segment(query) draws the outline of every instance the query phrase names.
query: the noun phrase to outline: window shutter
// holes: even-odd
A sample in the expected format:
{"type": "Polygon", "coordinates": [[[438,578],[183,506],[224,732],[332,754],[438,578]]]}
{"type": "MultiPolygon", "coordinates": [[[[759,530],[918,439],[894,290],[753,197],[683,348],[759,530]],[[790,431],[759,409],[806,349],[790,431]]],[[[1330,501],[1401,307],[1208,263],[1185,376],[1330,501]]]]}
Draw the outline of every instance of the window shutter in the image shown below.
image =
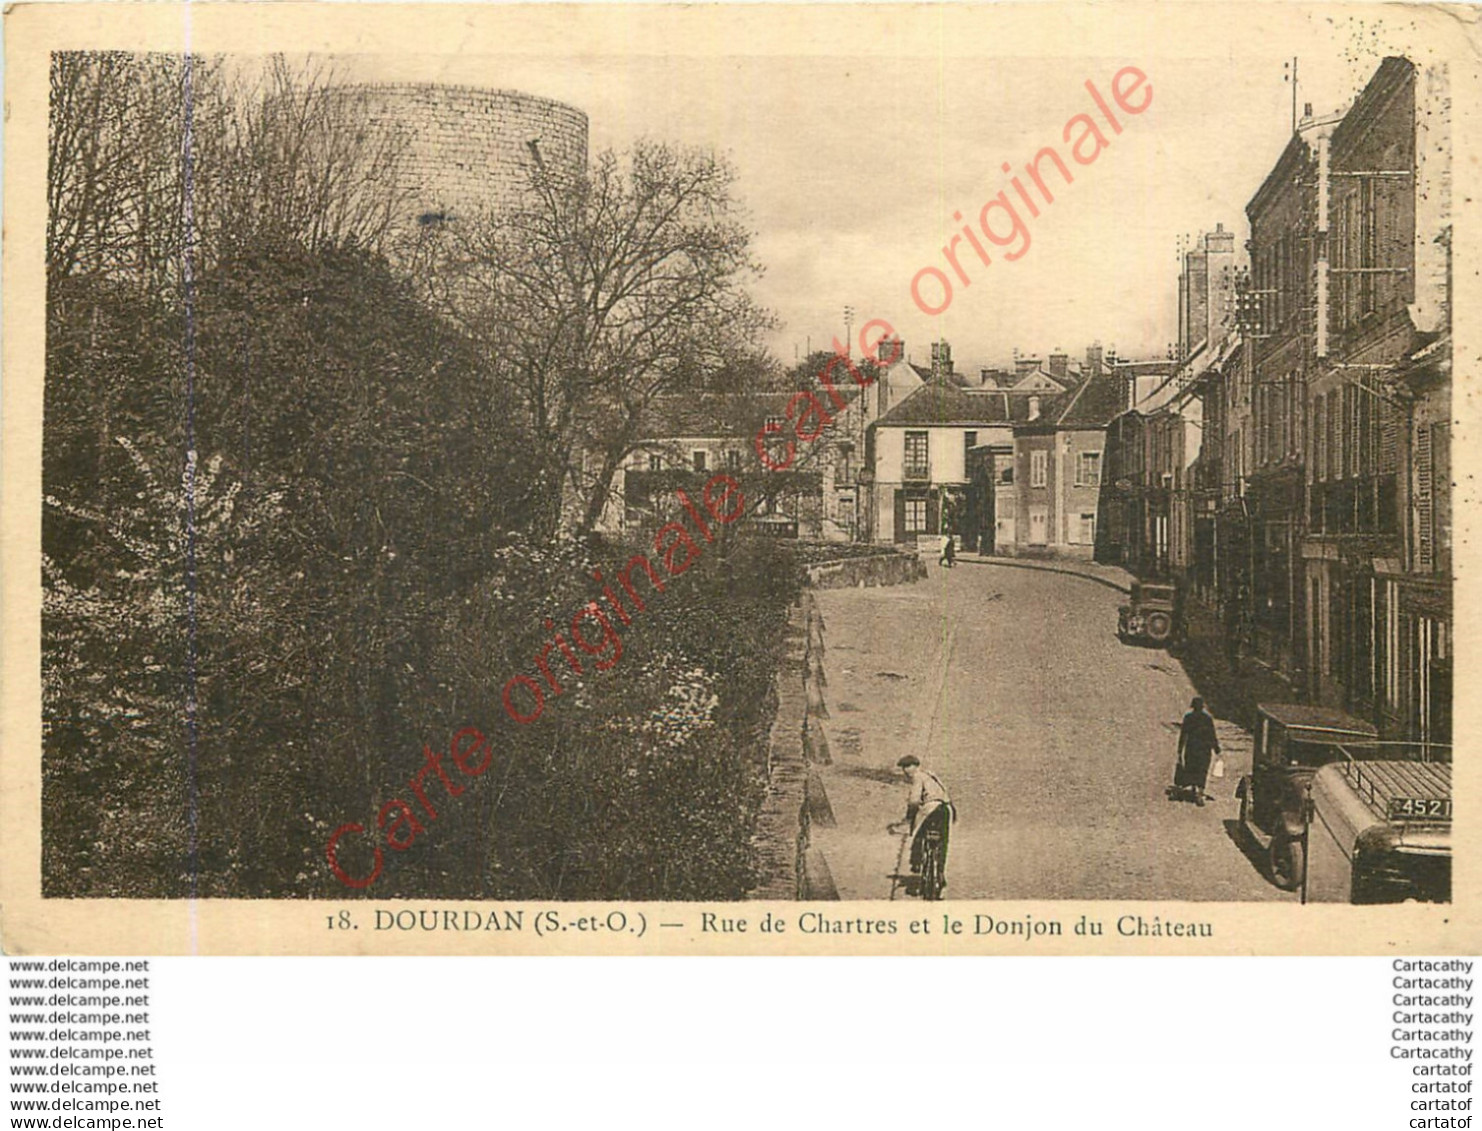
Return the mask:
{"type": "Polygon", "coordinates": [[[1400,414],[1396,408],[1383,402],[1380,408],[1380,429],[1378,462],[1380,475],[1394,475],[1398,470],[1398,442],[1400,427],[1400,414]]]}
{"type": "Polygon", "coordinates": [[[906,506],[905,495],[902,490],[896,489],[894,500],[894,521],[895,533],[894,542],[903,543],[906,538],[906,506]]]}
{"type": "Polygon", "coordinates": [[[1416,431],[1415,442],[1415,544],[1418,571],[1429,572],[1434,568],[1433,491],[1433,456],[1430,426],[1419,426],[1416,431]]]}
{"type": "Polygon", "coordinates": [[[1326,458],[1326,431],[1325,427],[1326,395],[1320,395],[1315,398],[1312,416],[1312,429],[1313,435],[1311,456],[1309,463],[1313,470],[1313,478],[1324,481],[1327,477],[1326,458]]]}
{"type": "Polygon", "coordinates": [[[1341,451],[1343,451],[1343,435],[1340,430],[1340,390],[1334,389],[1328,395],[1328,449],[1322,457],[1328,467],[1328,479],[1337,479],[1341,465],[1341,451]]]}
{"type": "Polygon", "coordinates": [[[1444,574],[1451,572],[1451,477],[1449,424],[1437,423],[1431,426],[1431,493],[1433,569],[1444,574]]]}
{"type": "Polygon", "coordinates": [[[1375,466],[1375,427],[1374,398],[1366,393],[1358,397],[1358,425],[1360,441],[1358,459],[1358,475],[1367,477],[1373,473],[1375,466]]]}

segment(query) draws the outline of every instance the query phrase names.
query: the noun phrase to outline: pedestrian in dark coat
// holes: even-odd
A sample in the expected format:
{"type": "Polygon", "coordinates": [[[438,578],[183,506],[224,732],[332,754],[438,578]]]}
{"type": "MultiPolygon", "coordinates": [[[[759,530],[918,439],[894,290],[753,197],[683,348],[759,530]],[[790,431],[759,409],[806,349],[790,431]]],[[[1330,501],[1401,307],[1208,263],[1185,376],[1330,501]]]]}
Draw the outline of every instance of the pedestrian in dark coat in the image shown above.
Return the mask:
{"type": "Polygon", "coordinates": [[[1191,709],[1184,717],[1181,725],[1178,746],[1178,757],[1174,782],[1175,790],[1191,792],[1197,805],[1203,806],[1206,795],[1207,778],[1212,756],[1221,752],[1213,718],[1204,709],[1204,701],[1198,696],[1191,701],[1191,709]]]}

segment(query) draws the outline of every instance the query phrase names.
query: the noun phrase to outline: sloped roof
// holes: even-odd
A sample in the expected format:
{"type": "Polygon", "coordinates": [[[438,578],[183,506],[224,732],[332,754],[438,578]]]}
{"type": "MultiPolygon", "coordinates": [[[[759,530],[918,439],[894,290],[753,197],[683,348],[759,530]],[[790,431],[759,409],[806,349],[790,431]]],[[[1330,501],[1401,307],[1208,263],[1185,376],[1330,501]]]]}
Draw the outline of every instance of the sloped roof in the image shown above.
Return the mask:
{"type": "MultiPolygon", "coordinates": [[[[1030,412],[1029,398],[1022,395],[1010,395],[1006,390],[975,388],[962,389],[950,380],[938,378],[926,382],[870,426],[990,425],[1028,422],[1030,412]]],[[[1050,419],[1064,404],[1061,397],[1047,395],[1040,398],[1041,419],[1050,419]]]]}
{"type": "Polygon", "coordinates": [[[1122,411],[1124,391],[1120,379],[1108,372],[1085,380],[1070,400],[1057,421],[1058,426],[1067,427],[1097,428],[1105,426],[1122,411]]]}
{"type": "Polygon", "coordinates": [[[1040,367],[1017,376],[1013,389],[1016,392],[1045,392],[1062,391],[1074,384],[1069,378],[1063,379],[1058,378],[1043,367],[1040,367]]]}

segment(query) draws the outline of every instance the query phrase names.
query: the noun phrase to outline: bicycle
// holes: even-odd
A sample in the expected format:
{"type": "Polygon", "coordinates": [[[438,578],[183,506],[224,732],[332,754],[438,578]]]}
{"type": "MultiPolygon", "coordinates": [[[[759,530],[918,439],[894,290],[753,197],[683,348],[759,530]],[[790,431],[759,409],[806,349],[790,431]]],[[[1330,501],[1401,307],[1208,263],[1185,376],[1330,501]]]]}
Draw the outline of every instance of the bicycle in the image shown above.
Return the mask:
{"type": "Polygon", "coordinates": [[[940,829],[927,829],[922,834],[923,840],[920,879],[920,897],[927,901],[936,901],[941,899],[942,891],[946,885],[945,868],[944,838],[940,829]]]}
{"type": "Polygon", "coordinates": [[[900,849],[892,879],[890,899],[894,900],[898,888],[904,884],[908,894],[915,894],[925,901],[939,901],[946,885],[945,864],[945,835],[940,827],[925,828],[921,833],[921,865],[919,873],[902,874],[902,870],[912,838],[912,831],[901,822],[887,826],[887,831],[901,835],[900,849]]]}

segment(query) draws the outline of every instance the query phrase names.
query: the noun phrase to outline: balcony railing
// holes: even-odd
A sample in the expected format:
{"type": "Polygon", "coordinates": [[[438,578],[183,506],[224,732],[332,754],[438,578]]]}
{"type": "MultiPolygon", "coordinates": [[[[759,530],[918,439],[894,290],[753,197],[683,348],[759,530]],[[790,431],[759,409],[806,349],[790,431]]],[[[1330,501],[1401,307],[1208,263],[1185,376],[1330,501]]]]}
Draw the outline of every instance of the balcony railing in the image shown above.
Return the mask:
{"type": "Polygon", "coordinates": [[[930,481],[930,468],[928,463],[905,463],[903,471],[903,480],[908,481],[930,481]]]}

